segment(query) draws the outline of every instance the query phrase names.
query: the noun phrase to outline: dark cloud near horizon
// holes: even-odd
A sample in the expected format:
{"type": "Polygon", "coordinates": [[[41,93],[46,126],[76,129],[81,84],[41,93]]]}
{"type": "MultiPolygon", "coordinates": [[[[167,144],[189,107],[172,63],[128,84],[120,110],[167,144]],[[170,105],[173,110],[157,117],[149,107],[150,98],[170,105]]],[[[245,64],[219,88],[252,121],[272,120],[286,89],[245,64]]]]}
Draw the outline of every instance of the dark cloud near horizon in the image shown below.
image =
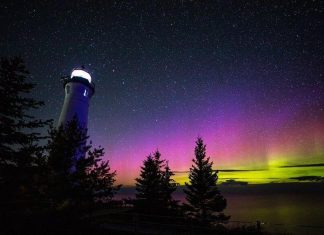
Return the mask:
{"type": "Polygon", "coordinates": [[[319,182],[322,182],[320,181],[324,182],[324,177],[318,176],[299,176],[297,177],[292,177],[288,178],[291,179],[301,181],[319,182]]]}
{"type": "Polygon", "coordinates": [[[324,163],[319,163],[315,164],[304,164],[288,165],[281,166],[278,168],[296,168],[311,167],[323,167],[324,165],[324,163]]]}
{"type": "MultiPolygon", "coordinates": [[[[248,169],[244,170],[236,169],[226,169],[222,170],[214,170],[212,171],[223,172],[253,172],[260,171],[264,171],[265,169],[254,170],[248,169]]],[[[173,171],[173,173],[177,174],[182,173],[189,173],[189,171],[173,171]]],[[[232,177],[231,179],[233,179],[232,177]]]]}

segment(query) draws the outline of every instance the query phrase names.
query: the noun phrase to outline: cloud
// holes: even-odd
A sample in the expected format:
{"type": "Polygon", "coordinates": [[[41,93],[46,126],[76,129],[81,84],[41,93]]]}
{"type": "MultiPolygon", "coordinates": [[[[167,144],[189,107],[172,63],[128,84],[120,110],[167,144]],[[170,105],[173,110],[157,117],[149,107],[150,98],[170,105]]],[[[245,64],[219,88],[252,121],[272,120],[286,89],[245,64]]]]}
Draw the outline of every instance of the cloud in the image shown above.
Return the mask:
{"type": "Polygon", "coordinates": [[[221,183],[221,185],[230,186],[244,186],[248,185],[248,182],[246,181],[238,181],[234,179],[230,179],[226,180],[227,181],[221,183]]]}
{"type": "MultiPolygon", "coordinates": [[[[215,170],[213,171],[224,172],[253,172],[260,171],[264,171],[264,169],[254,170],[249,169],[245,170],[233,169],[225,169],[221,170],[215,170]]],[[[188,171],[173,171],[175,174],[188,173],[190,172],[188,171]]]]}
{"type": "Polygon", "coordinates": [[[173,173],[178,174],[185,173],[189,173],[189,171],[173,171],[173,173]]]}
{"type": "Polygon", "coordinates": [[[294,168],[292,167],[297,168],[312,167],[323,167],[324,165],[324,163],[318,163],[316,164],[306,164],[290,165],[286,165],[278,167],[280,168],[294,168]]]}
{"type": "Polygon", "coordinates": [[[292,179],[300,181],[304,181],[319,182],[324,181],[324,177],[318,176],[300,176],[296,177],[291,177],[288,179],[292,179]]]}
{"type": "Polygon", "coordinates": [[[231,169],[225,169],[223,170],[217,170],[220,172],[253,172],[260,171],[264,171],[264,169],[254,170],[249,169],[245,170],[231,169]]]}

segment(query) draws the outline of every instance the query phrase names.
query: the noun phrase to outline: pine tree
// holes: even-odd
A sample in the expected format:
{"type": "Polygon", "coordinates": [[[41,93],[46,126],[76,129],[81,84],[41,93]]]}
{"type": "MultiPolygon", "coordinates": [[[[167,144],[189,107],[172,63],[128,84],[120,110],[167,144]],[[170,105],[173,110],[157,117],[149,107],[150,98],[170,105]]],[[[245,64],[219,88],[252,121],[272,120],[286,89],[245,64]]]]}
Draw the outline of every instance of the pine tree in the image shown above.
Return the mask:
{"type": "Polygon", "coordinates": [[[173,174],[169,167],[165,162],[166,161],[160,159],[161,155],[159,151],[156,151],[153,155],[149,155],[144,161],[141,170],[140,177],[136,179],[136,195],[135,208],[139,211],[144,213],[155,214],[165,214],[169,212],[174,207],[175,203],[172,199],[172,194],[176,189],[174,182],[171,178],[173,174]]]}
{"type": "Polygon", "coordinates": [[[212,169],[213,162],[210,162],[210,158],[206,156],[206,146],[201,138],[198,138],[196,142],[195,153],[195,157],[192,161],[194,163],[190,169],[189,178],[190,184],[186,183],[186,189],[184,190],[188,204],[185,204],[185,208],[186,212],[189,217],[194,219],[201,223],[206,224],[220,220],[226,221],[230,218],[221,213],[226,207],[226,200],[221,194],[218,189],[216,184],[218,179],[217,172],[212,169]]]}
{"type": "Polygon", "coordinates": [[[168,210],[175,210],[177,207],[177,201],[173,200],[172,195],[173,191],[174,193],[177,187],[176,184],[176,182],[171,178],[174,174],[171,170],[168,164],[168,162],[167,160],[164,169],[163,173],[162,171],[161,191],[161,195],[162,193],[164,207],[168,210]]]}
{"type": "Polygon", "coordinates": [[[1,58],[0,63],[0,97],[1,95],[0,104],[0,191],[6,193],[1,193],[0,199],[3,203],[8,201],[7,205],[13,205],[19,202],[19,208],[23,210],[24,204],[28,204],[33,200],[37,200],[39,193],[37,182],[34,181],[40,173],[40,166],[44,161],[42,153],[43,149],[38,143],[40,139],[45,138],[37,131],[41,128],[49,124],[49,121],[45,121],[39,120],[31,115],[31,111],[40,108],[44,102],[37,101],[29,95],[35,85],[27,80],[31,79],[22,59],[18,57],[12,58],[1,58]]]}
{"type": "Polygon", "coordinates": [[[65,126],[61,126],[57,129],[52,128],[50,134],[50,140],[48,144],[48,168],[49,176],[48,180],[49,184],[47,191],[55,209],[69,208],[74,207],[79,207],[84,204],[92,204],[98,201],[108,202],[111,199],[121,186],[114,186],[116,171],[111,171],[108,161],[103,161],[104,151],[103,147],[93,148],[91,143],[87,144],[88,137],[85,130],[79,125],[78,120],[75,118],[65,126]]]}
{"type": "Polygon", "coordinates": [[[140,177],[135,179],[136,181],[136,192],[137,190],[136,197],[135,208],[141,212],[153,214],[158,213],[161,204],[160,189],[161,179],[162,175],[161,170],[161,166],[162,162],[159,160],[160,155],[157,151],[153,156],[148,154],[147,159],[144,160],[143,165],[141,169],[140,177]]]}

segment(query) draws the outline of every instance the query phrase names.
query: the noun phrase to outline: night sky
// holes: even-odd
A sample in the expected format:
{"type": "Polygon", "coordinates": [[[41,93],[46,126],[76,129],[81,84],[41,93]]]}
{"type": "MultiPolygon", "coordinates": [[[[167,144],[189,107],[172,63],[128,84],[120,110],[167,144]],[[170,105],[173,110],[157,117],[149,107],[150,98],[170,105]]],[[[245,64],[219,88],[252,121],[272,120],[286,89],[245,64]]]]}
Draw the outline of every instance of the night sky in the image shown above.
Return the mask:
{"type": "Polygon", "coordinates": [[[64,91],[60,78],[71,73],[73,68],[84,65],[91,74],[97,90],[91,101],[89,117],[89,133],[94,144],[104,146],[112,168],[117,170],[119,183],[133,184],[143,159],[158,148],[164,158],[168,158],[171,169],[178,172],[175,177],[178,182],[183,183],[187,177],[197,136],[201,136],[207,145],[207,152],[214,162],[214,168],[230,170],[220,173],[221,181],[230,178],[256,183],[289,181],[289,177],[308,176],[324,176],[324,91],[323,64],[324,60],[323,39],[323,2],[319,1],[185,1],[129,1],[9,1],[0,3],[1,30],[0,43],[0,56],[21,55],[32,75],[32,81],[38,85],[32,95],[47,104],[35,113],[38,118],[53,118],[57,123],[64,98],[64,91]]]}

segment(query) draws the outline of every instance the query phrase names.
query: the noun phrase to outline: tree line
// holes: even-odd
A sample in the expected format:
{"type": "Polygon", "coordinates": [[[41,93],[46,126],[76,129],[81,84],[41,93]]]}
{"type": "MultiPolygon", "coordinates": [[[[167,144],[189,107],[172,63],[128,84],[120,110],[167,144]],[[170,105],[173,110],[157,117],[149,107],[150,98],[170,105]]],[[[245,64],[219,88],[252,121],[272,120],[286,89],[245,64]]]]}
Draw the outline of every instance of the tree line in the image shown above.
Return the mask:
{"type": "MultiPolygon", "coordinates": [[[[103,161],[104,151],[102,147],[94,147],[87,135],[87,131],[80,126],[76,117],[66,125],[54,128],[52,120],[42,120],[35,118],[31,113],[45,104],[32,98],[30,94],[35,85],[29,81],[30,75],[20,57],[13,58],[2,58],[0,62],[0,89],[1,93],[0,120],[0,203],[1,214],[0,218],[7,233],[13,233],[22,231],[18,225],[22,221],[24,230],[28,228],[32,229],[39,225],[39,220],[46,226],[54,222],[59,225],[66,223],[73,224],[78,224],[101,205],[110,203],[122,185],[115,185],[117,173],[110,168],[109,161],[103,161]],[[42,134],[46,128],[46,134],[42,134]]],[[[226,206],[226,201],[217,188],[218,172],[213,170],[213,163],[206,155],[206,146],[203,142],[202,138],[198,138],[195,147],[195,154],[189,175],[189,181],[185,186],[186,203],[182,205],[172,197],[172,193],[176,191],[177,185],[172,178],[174,174],[170,168],[167,160],[161,158],[161,153],[157,151],[147,156],[141,167],[140,175],[136,180],[136,196],[132,203],[134,212],[155,215],[179,215],[205,225],[215,221],[225,221],[230,218],[222,213],[226,206]]]]}

